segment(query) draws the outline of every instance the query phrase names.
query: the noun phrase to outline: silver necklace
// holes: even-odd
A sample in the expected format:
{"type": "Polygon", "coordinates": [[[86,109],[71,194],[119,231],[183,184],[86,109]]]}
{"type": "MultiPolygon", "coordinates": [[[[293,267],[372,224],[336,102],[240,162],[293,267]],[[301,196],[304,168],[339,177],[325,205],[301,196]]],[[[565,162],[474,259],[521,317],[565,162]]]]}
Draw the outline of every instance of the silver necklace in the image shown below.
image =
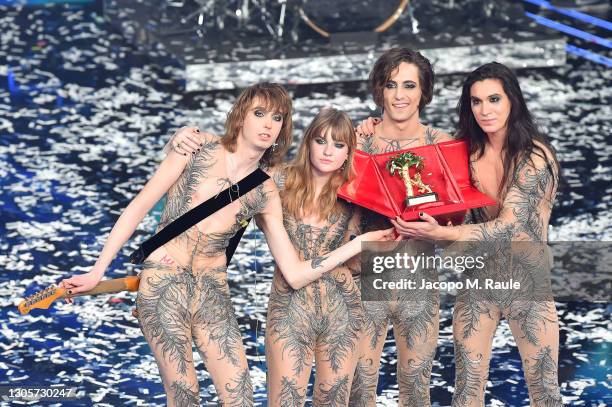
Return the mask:
{"type": "MultiPolygon", "coordinates": [[[[228,192],[230,196],[230,202],[234,202],[232,196],[236,194],[240,196],[239,186],[230,176],[231,171],[228,171],[227,164],[226,165],[226,177],[220,177],[217,181],[217,185],[221,186],[220,187],[220,191],[217,195],[227,188],[227,185],[229,185],[229,190],[228,192]]],[[[230,167],[234,167],[233,162],[230,155],[226,153],[226,159],[228,164],[229,162],[230,167]]]]}

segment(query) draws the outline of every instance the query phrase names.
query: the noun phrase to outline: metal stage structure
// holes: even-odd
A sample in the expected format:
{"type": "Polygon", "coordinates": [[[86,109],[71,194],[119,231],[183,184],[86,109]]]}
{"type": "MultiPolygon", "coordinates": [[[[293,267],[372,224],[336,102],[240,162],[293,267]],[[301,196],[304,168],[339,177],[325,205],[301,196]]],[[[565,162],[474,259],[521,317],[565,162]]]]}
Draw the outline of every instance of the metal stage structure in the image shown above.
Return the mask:
{"type": "Polygon", "coordinates": [[[445,74],[468,72],[481,64],[495,60],[516,68],[533,68],[558,66],[566,63],[566,38],[559,32],[543,27],[525,16],[521,3],[500,0],[426,1],[389,0],[385,1],[313,1],[261,0],[221,1],[217,0],[138,2],[127,0],[104,0],[105,14],[112,24],[133,42],[146,50],[161,46],[171,53],[184,68],[186,91],[191,92],[240,88],[258,81],[266,80],[293,85],[365,80],[375,60],[384,50],[396,46],[405,46],[419,50],[433,62],[436,73],[445,74]]]}

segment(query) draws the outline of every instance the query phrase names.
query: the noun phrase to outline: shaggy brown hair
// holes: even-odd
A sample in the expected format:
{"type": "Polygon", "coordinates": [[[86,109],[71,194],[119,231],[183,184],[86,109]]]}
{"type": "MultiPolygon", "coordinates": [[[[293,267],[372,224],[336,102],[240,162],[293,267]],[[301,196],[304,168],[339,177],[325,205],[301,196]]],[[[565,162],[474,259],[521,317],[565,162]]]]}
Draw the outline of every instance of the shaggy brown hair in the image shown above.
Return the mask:
{"type": "Polygon", "coordinates": [[[435,75],[432,67],[430,61],[417,51],[406,48],[392,48],[387,51],[378,58],[369,76],[369,82],[376,105],[382,108],[384,105],[384,98],[383,93],[386,85],[394,71],[397,69],[402,62],[413,64],[418,68],[419,74],[419,84],[422,93],[419,103],[419,112],[432,101],[435,75]]]}
{"type": "Polygon", "coordinates": [[[244,122],[247,112],[251,108],[253,101],[257,98],[267,111],[279,112],[283,117],[283,123],[276,141],[277,145],[274,149],[270,148],[266,151],[260,161],[263,166],[270,167],[280,163],[291,145],[293,128],[292,121],[292,101],[286,90],[279,84],[263,82],[251,86],[247,88],[241,93],[228,114],[225,124],[225,135],[222,139],[222,143],[228,151],[235,152],[237,139],[244,122]]]}

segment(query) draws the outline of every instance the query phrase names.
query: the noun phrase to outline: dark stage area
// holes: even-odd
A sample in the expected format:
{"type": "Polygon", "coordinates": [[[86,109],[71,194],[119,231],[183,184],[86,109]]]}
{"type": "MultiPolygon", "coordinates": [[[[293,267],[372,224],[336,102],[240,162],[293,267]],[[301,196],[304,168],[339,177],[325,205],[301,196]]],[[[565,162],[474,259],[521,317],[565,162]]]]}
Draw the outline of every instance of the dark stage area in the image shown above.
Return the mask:
{"type": "MultiPolygon", "coordinates": [[[[278,23],[282,9],[273,6],[263,17],[257,10],[257,2],[249,2],[252,8],[250,18],[242,23],[234,18],[227,18],[222,29],[213,18],[196,7],[195,14],[190,7],[160,7],[159,2],[142,3],[125,0],[105,0],[105,14],[113,25],[139,46],[149,50],[162,47],[171,53],[185,70],[186,91],[194,91],[238,88],[254,82],[266,80],[289,84],[306,84],[365,80],[375,60],[383,50],[397,45],[420,49],[432,62],[438,74],[467,72],[488,61],[495,60],[516,68],[552,67],[565,64],[565,37],[556,31],[543,27],[525,16],[522,2],[491,1],[490,11],[484,1],[451,2],[445,1],[343,1],[335,2],[315,1],[305,2],[310,14],[300,19],[300,10],[288,5],[283,26],[278,23]],[[395,13],[400,13],[387,30],[379,33],[372,31],[395,13]],[[338,27],[326,37],[313,29],[306,23],[305,18],[317,27],[338,27]],[[398,9],[405,2],[407,7],[398,9]]],[[[225,2],[229,16],[239,14],[241,2],[225,2]]],[[[268,7],[278,2],[267,2],[268,7]]]]}

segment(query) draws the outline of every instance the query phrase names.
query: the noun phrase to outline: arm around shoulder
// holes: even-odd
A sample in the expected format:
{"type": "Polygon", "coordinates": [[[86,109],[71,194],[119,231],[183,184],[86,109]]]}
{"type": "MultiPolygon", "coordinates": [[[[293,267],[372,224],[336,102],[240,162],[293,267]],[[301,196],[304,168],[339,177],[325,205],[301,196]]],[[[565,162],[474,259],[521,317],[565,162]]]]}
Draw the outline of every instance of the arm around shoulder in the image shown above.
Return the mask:
{"type": "Polygon", "coordinates": [[[168,154],[173,151],[178,153],[184,156],[188,156],[194,154],[199,151],[210,138],[215,136],[210,133],[200,131],[197,127],[183,127],[176,131],[170,138],[163,150],[164,153],[168,154]]]}
{"type": "Polygon", "coordinates": [[[455,140],[453,136],[441,130],[430,127],[427,127],[425,134],[426,144],[432,144],[450,141],[455,140]]]}
{"type": "MultiPolygon", "coordinates": [[[[137,195],[127,206],[114,225],[95,264],[88,273],[74,276],[64,280],[60,283],[60,287],[67,289],[70,295],[88,291],[95,287],[102,278],[107,268],[123,245],[132,235],[138,225],[144,217],[161,198],[180,176],[191,157],[185,156],[175,151],[170,151],[151,178],[137,195]]],[[[72,303],[72,298],[66,300],[72,303]]]]}

